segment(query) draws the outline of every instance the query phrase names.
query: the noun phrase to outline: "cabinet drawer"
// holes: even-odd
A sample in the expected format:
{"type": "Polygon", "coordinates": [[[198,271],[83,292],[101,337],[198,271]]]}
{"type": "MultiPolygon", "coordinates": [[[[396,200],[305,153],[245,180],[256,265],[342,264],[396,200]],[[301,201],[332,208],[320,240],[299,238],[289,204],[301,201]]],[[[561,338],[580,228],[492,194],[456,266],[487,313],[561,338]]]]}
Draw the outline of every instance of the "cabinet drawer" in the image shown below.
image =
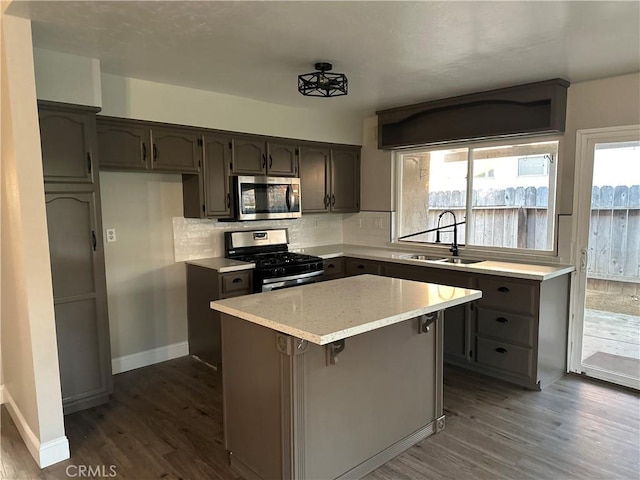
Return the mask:
{"type": "Polygon", "coordinates": [[[532,352],[531,348],[520,347],[510,344],[477,337],[477,350],[476,359],[478,364],[493,367],[511,373],[527,376],[531,376],[532,352]]]}
{"type": "Polygon", "coordinates": [[[348,276],[364,274],[369,274],[380,275],[382,270],[382,265],[377,262],[364,260],[354,259],[348,258],[350,259],[346,259],[345,268],[347,277],[348,276]]]}
{"type": "Polygon", "coordinates": [[[480,277],[478,281],[478,288],[483,292],[483,296],[479,301],[479,305],[491,306],[526,313],[533,315],[535,314],[535,309],[537,290],[535,283],[522,283],[500,278],[484,278],[480,277]]]}
{"type": "Polygon", "coordinates": [[[248,293],[252,293],[252,278],[251,271],[241,271],[237,272],[233,272],[220,275],[221,285],[221,296],[236,296],[242,294],[242,292],[248,293]]]}
{"type": "Polygon", "coordinates": [[[344,258],[333,258],[331,259],[326,259],[323,261],[324,277],[335,277],[344,276],[344,258]]]}
{"type": "Polygon", "coordinates": [[[517,343],[532,346],[533,336],[533,320],[531,317],[478,307],[477,330],[480,335],[495,337],[513,343],[517,343]]]}

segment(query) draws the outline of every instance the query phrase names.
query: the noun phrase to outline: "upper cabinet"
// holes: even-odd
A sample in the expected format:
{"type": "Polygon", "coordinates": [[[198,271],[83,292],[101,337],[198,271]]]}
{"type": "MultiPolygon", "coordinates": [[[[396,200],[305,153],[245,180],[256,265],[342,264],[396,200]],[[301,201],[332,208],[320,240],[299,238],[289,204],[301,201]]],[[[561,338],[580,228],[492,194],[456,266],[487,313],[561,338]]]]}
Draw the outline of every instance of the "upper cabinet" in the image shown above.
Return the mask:
{"type": "Polygon", "coordinates": [[[185,128],[161,125],[138,121],[107,117],[99,117],[97,122],[98,142],[101,166],[106,169],[137,171],[154,171],[172,173],[198,173],[200,167],[202,155],[199,140],[200,136],[196,130],[185,128]]]}
{"type": "Polygon", "coordinates": [[[67,183],[87,183],[92,184],[94,180],[94,166],[96,149],[95,134],[95,114],[99,109],[90,107],[62,106],[46,102],[39,102],[39,116],[44,178],[46,182],[67,183]]]}
{"type": "Polygon", "coordinates": [[[97,129],[100,163],[102,168],[112,168],[120,170],[145,171],[149,169],[149,162],[151,147],[148,128],[139,122],[127,120],[106,118],[100,117],[97,122],[97,129]]]}
{"type": "Polygon", "coordinates": [[[347,149],[332,149],[331,154],[331,211],[340,213],[355,212],[359,211],[360,205],[360,155],[359,150],[347,149]]]}
{"type": "Polygon", "coordinates": [[[237,175],[259,175],[282,176],[290,176],[294,177],[298,175],[298,148],[295,144],[283,142],[275,142],[245,138],[237,138],[233,140],[233,151],[232,174],[237,175]]]}
{"type": "Polygon", "coordinates": [[[202,141],[204,158],[201,175],[183,175],[183,201],[185,217],[194,218],[206,218],[227,217],[231,216],[231,201],[229,177],[230,173],[232,140],[230,136],[219,134],[205,134],[202,141]]]}
{"type": "Polygon", "coordinates": [[[304,213],[338,212],[336,213],[358,212],[360,207],[360,154],[358,148],[333,148],[303,147],[301,150],[300,169],[302,200],[302,208],[304,213]]]}

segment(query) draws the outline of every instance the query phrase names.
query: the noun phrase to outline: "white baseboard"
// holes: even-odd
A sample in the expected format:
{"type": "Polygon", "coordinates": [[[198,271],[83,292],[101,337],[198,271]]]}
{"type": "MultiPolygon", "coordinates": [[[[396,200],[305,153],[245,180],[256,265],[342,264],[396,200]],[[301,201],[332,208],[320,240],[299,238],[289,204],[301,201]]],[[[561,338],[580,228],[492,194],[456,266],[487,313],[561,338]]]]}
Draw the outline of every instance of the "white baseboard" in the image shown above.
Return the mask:
{"type": "Polygon", "coordinates": [[[53,440],[42,443],[32,431],[21,412],[15,403],[9,392],[5,390],[3,394],[7,408],[24,442],[30,453],[40,468],[44,468],[59,462],[70,458],[69,444],[66,436],[64,435],[53,440]]]}
{"type": "Polygon", "coordinates": [[[177,343],[156,348],[149,350],[112,359],[112,372],[114,375],[120,373],[155,364],[183,356],[188,355],[189,352],[188,341],[177,343]]]}

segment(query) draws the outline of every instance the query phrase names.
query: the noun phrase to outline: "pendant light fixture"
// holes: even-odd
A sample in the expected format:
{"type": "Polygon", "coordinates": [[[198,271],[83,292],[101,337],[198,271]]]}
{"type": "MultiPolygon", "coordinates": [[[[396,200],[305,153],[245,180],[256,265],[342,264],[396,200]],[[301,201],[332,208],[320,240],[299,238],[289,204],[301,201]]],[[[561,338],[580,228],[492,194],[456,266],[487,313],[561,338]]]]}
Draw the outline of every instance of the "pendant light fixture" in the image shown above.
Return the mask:
{"type": "Polygon", "coordinates": [[[298,76],[298,91],[303,95],[307,96],[330,97],[347,95],[348,90],[348,81],[346,75],[339,73],[329,73],[332,68],[332,64],[328,63],[320,62],[315,64],[316,72],[304,74],[298,76]]]}

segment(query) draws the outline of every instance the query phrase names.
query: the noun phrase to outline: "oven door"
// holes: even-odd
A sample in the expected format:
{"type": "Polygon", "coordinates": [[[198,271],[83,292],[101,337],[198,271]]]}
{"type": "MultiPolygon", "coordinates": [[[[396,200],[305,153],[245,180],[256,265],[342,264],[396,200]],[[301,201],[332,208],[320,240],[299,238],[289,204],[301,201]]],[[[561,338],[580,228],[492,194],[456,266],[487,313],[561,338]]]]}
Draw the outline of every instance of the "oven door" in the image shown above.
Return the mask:
{"type": "Polygon", "coordinates": [[[287,277],[282,277],[270,279],[263,279],[261,290],[263,292],[276,290],[293,287],[310,283],[315,283],[320,280],[324,272],[322,270],[302,274],[294,275],[287,277]]]}
{"type": "Polygon", "coordinates": [[[233,188],[236,205],[235,212],[238,220],[250,220],[296,218],[301,217],[300,190],[300,178],[274,177],[235,176],[233,180],[233,188]]]}

